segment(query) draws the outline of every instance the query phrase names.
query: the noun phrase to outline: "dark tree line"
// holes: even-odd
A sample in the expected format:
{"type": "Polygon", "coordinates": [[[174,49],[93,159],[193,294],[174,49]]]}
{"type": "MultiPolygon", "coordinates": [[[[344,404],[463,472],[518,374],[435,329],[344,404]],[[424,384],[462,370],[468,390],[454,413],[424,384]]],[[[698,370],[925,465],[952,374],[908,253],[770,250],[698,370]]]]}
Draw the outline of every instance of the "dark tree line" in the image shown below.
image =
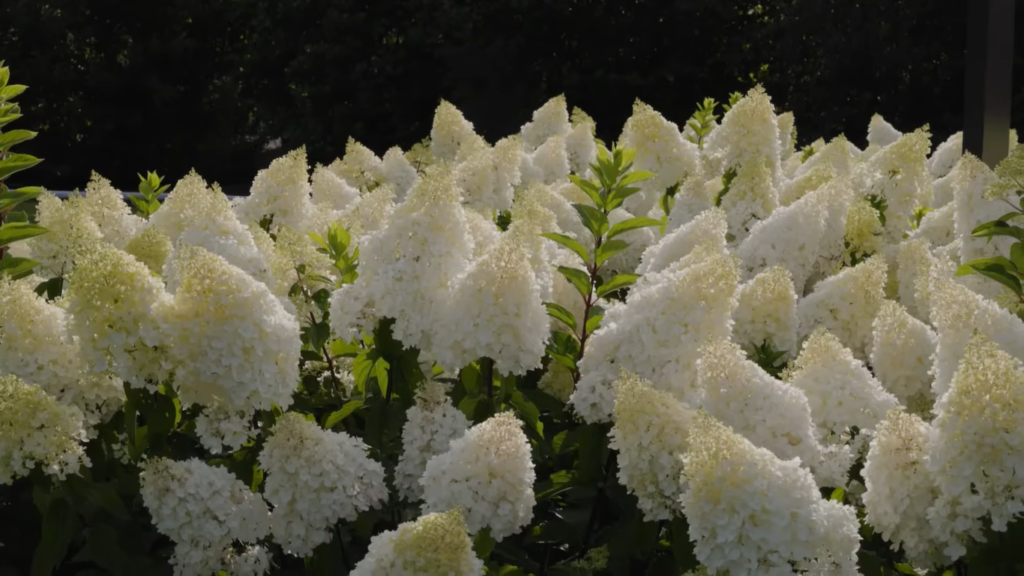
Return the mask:
{"type": "MultiPolygon", "coordinates": [[[[34,182],[57,190],[84,186],[92,169],[131,189],[137,172],[155,169],[175,180],[193,167],[231,192],[244,194],[256,171],[275,155],[262,151],[266,142],[281,137],[285,150],[305,143],[312,161],[325,163],[342,154],[350,136],[380,153],[395,144],[407,148],[429,134],[433,110],[442,97],[458,106],[486,138],[493,140],[516,131],[545,100],[560,93],[594,117],[601,137],[614,140],[638,97],[682,125],[703,96],[724,99],[761,81],[780,108],[796,112],[800,144],[842,133],[862,144],[871,114],[878,111],[904,131],[929,123],[937,141],[960,129],[963,100],[966,0],[448,0],[49,0],[7,0],[0,5],[0,55],[12,68],[14,81],[32,86],[23,98],[26,128],[39,128],[42,134],[24,150],[47,159],[33,173],[34,182]]],[[[1024,75],[1017,73],[1014,120],[1024,117],[1024,75]]]]}

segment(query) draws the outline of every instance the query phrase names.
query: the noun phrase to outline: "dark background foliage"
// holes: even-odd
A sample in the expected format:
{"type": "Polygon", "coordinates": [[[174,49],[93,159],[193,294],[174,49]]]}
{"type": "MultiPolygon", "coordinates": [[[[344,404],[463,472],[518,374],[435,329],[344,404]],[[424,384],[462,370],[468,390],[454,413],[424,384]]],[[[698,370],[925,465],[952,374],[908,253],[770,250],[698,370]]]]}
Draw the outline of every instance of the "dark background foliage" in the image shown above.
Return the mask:
{"type": "MultiPolygon", "coordinates": [[[[961,128],[967,0],[391,0],[49,0],[6,0],[0,4],[0,55],[12,68],[12,80],[32,87],[21,100],[27,116],[21,125],[43,132],[23,149],[47,160],[32,172],[33,182],[56,190],[83,187],[93,169],[125,188],[133,188],[139,171],[155,169],[175,180],[193,167],[231,193],[245,193],[257,169],[281,152],[263,152],[265,142],[281,137],[285,150],[305,143],[312,162],[329,162],[341,154],[350,135],[380,154],[393,144],[406,148],[428,135],[433,111],[441,97],[453,101],[490,141],[516,131],[545,100],[559,93],[597,119],[600,137],[615,139],[636,98],[641,98],[681,126],[703,96],[724,99],[761,81],[779,107],[796,113],[800,144],[842,133],[862,145],[870,116],[877,111],[904,131],[929,123],[937,142],[961,128]]],[[[1017,42],[1014,126],[1024,113],[1023,42],[1017,42]]]]}

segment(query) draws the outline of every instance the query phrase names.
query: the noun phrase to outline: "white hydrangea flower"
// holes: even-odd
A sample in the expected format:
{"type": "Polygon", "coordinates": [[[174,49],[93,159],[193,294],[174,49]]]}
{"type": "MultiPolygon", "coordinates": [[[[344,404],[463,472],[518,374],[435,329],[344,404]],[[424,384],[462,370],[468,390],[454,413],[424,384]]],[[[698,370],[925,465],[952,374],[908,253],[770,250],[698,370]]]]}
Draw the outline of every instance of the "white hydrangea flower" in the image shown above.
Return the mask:
{"type": "Polygon", "coordinates": [[[785,112],[776,116],[776,122],[778,127],[779,135],[780,153],[783,158],[787,157],[793,154],[795,149],[796,137],[795,118],[793,112],[785,112]]]}
{"type": "Polygon", "coordinates": [[[419,482],[429,459],[448,450],[451,441],[462,436],[469,427],[470,423],[459,409],[455,407],[447,395],[448,387],[443,383],[428,379],[416,393],[416,404],[406,412],[406,421],[402,430],[402,441],[403,449],[395,471],[395,484],[401,496],[409,501],[417,501],[422,497],[423,489],[419,482]]]}
{"type": "Polygon", "coordinates": [[[203,447],[213,454],[217,454],[227,451],[234,451],[240,449],[248,439],[251,433],[251,426],[252,412],[248,409],[233,409],[217,405],[205,406],[202,412],[195,418],[195,433],[203,447]]]}
{"type": "Polygon", "coordinates": [[[183,405],[219,406],[236,410],[270,409],[272,404],[287,408],[298,380],[299,351],[301,346],[299,324],[264,284],[258,282],[224,259],[201,248],[182,246],[172,260],[180,280],[173,298],[157,306],[157,315],[170,347],[169,351],[175,363],[175,384],[183,405]]]}
{"type": "Polygon", "coordinates": [[[470,534],[489,526],[493,538],[497,541],[516,533],[529,523],[533,515],[535,474],[530,445],[522,429],[522,424],[512,412],[503,412],[469,429],[463,436],[451,442],[449,450],[430,459],[421,480],[424,490],[423,512],[437,512],[462,508],[470,534]]]}
{"type": "Polygon", "coordinates": [[[1024,322],[1014,314],[1000,307],[994,302],[979,295],[950,279],[932,278],[930,282],[932,289],[929,300],[931,321],[938,336],[933,373],[935,378],[931,386],[936,398],[941,398],[948,389],[969,342],[975,332],[979,332],[994,342],[1004,351],[1019,359],[1024,359],[1024,322]]]}
{"type": "Polygon", "coordinates": [[[78,260],[104,244],[102,231],[89,215],[89,211],[83,206],[84,198],[78,195],[73,195],[63,202],[53,194],[45,192],[38,199],[36,210],[36,222],[47,229],[47,233],[30,239],[20,244],[28,248],[26,256],[40,262],[40,266],[34,272],[45,278],[62,277],[70,273],[78,260]]]}
{"type": "Polygon", "coordinates": [[[731,169],[738,169],[750,160],[767,161],[773,182],[777,183],[781,175],[781,153],[778,124],[770,98],[760,86],[756,86],[726,112],[721,121],[721,125],[711,133],[704,148],[704,155],[718,167],[719,174],[731,169]]]}
{"type": "Polygon", "coordinates": [[[307,222],[315,211],[311,193],[305,147],[301,147],[273,161],[267,169],[259,170],[250,189],[250,194],[235,205],[235,210],[242,222],[259,221],[266,216],[272,217],[272,227],[283,225],[307,232],[307,222]]]}
{"type": "Polygon", "coordinates": [[[613,417],[614,425],[609,433],[609,447],[618,451],[618,479],[627,490],[638,497],[638,505],[646,521],[668,520],[672,518],[678,498],[685,486],[680,485],[679,477],[682,472],[682,455],[688,447],[687,438],[689,423],[696,413],[688,406],[667,393],[656,389],[648,382],[635,375],[623,372],[613,385],[615,395],[613,417]]]}
{"type": "Polygon", "coordinates": [[[393,188],[389,185],[382,185],[369,192],[358,201],[350,205],[338,215],[338,221],[345,230],[349,232],[353,239],[359,240],[364,236],[382,229],[386,224],[395,208],[395,200],[396,196],[393,188]]]}
{"type": "Polygon", "coordinates": [[[796,313],[797,299],[790,272],[781,266],[774,266],[765,270],[740,287],[738,295],[738,305],[733,315],[733,340],[749,351],[769,341],[775,350],[788,352],[790,356],[795,355],[797,344],[798,317],[796,313]]]}
{"type": "MultiPolygon", "coordinates": [[[[631,230],[615,237],[628,243],[629,247],[608,259],[602,266],[601,274],[607,278],[606,273],[613,271],[620,273],[632,273],[640,263],[643,254],[647,248],[655,244],[660,239],[656,227],[643,227],[631,230]]],[[[608,217],[609,226],[613,226],[621,222],[634,218],[633,214],[622,208],[617,208],[609,212],[608,217]]]]}
{"type": "Polygon", "coordinates": [[[260,467],[266,472],[264,496],[274,507],[270,521],[274,538],[288,553],[303,557],[310,555],[317,545],[330,541],[332,526],[340,520],[351,521],[361,512],[377,506],[387,499],[384,467],[367,455],[367,446],[360,440],[345,433],[324,430],[298,413],[286,413],[276,423],[259,456],[260,467]]]}
{"type": "Polygon", "coordinates": [[[565,140],[562,136],[552,136],[532,153],[521,155],[520,171],[522,184],[526,185],[537,182],[547,184],[554,184],[564,182],[570,171],[569,159],[566,151],[565,140]]]}
{"type": "Polygon", "coordinates": [[[800,354],[795,360],[788,379],[790,384],[803,391],[807,396],[815,423],[829,443],[840,443],[853,426],[863,431],[872,430],[888,411],[898,407],[899,403],[852,353],[849,349],[844,347],[838,338],[823,327],[818,327],[804,343],[800,354]]]}
{"type": "Polygon", "coordinates": [[[800,322],[800,337],[805,338],[819,326],[824,326],[836,336],[846,346],[850,348],[858,359],[866,359],[872,343],[872,323],[885,298],[885,288],[887,277],[887,264],[883,256],[875,256],[851,268],[847,268],[817,284],[812,292],[798,303],[797,312],[800,322]]]}
{"type": "MultiPolygon", "coordinates": [[[[842,454],[826,454],[818,441],[808,399],[800,389],[772,377],[748,359],[738,346],[726,340],[711,340],[701,348],[701,356],[697,363],[698,382],[701,389],[700,408],[746,438],[759,447],[767,448],[781,459],[799,458],[802,464],[816,472],[816,481],[823,486],[836,486],[845,484],[847,467],[840,467],[839,475],[831,475],[829,469],[842,454]],[[823,462],[825,458],[831,459],[827,466],[823,462]]],[[[845,451],[846,462],[853,463],[849,453],[845,451]]]]}
{"type": "Polygon", "coordinates": [[[379,169],[379,181],[388,183],[394,188],[398,201],[404,200],[406,194],[415,184],[419,177],[415,168],[405,156],[398,146],[388,149],[382,159],[379,169]]]}
{"type": "Polygon", "coordinates": [[[670,211],[665,227],[665,234],[669,233],[688,223],[701,213],[715,206],[715,199],[721,188],[721,178],[715,179],[710,181],[714,186],[709,186],[703,169],[699,163],[695,172],[683,180],[674,197],[674,203],[670,211]]]}
{"type": "Polygon", "coordinates": [[[922,239],[909,239],[899,244],[897,249],[896,264],[898,291],[898,300],[908,311],[913,316],[927,322],[930,307],[929,303],[931,270],[938,262],[931,252],[927,241],[922,239]]]}
{"type": "Polygon", "coordinates": [[[142,387],[156,383],[166,378],[169,367],[163,346],[168,342],[155,315],[155,308],[166,302],[168,297],[161,282],[149,270],[146,266],[127,253],[108,245],[96,249],[80,260],[80,264],[70,276],[68,290],[65,297],[69,314],[69,331],[78,339],[83,359],[94,373],[111,370],[134,387],[142,387]]]}
{"type": "Polygon", "coordinates": [[[129,240],[124,249],[128,253],[144,264],[155,274],[161,274],[166,262],[173,250],[173,245],[169,237],[157,227],[148,225],[141,228],[139,232],[129,240]]]}
{"type": "Polygon", "coordinates": [[[750,574],[794,574],[794,569],[818,574],[857,575],[857,552],[860,544],[858,520],[854,509],[835,501],[823,500],[811,474],[797,459],[781,460],[766,449],[758,447],[707,415],[699,413],[691,426],[689,439],[690,449],[685,456],[682,479],[689,487],[679,500],[689,524],[690,539],[695,543],[695,555],[709,573],[750,574]]]}
{"type": "Polygon", "coordinates": [[[318,210],[328,209],[335,210],[343,210],[360,201],[360,190],[350,184],[328,167],[318,164],[313,171],[311,179],[311,197],[318,210]]]}
{"type": "Polygon", "coordinates": [[[111,185],[110,181],[93,172],[81,205],[100,230],[104,240],[118,248],[124,248],[144,222],[142,218],[134,215],[120,192],[111,185]]]}
{"type": "Polygon", "coordinates": [[[561,363],[556,361],[552,361],[538,382],[538,389],[563,402],[568,402],[574,389],[575,385],[572,372],[568,367],[561,363]]]}
{"type": "Polygon", "coordinates": [[[459,110],[449,102],[442,100],[435,112],[430,137],[430,150],[436,159],[442,161],[453,161],[463,146],[477,146],[481,138],[474,131],[473,124],[467,120],[459,110]]]}
{"type": "Polygon", "coordinates": [[[934,400],[931,390],[931,377],[932,357],[936,350],[937,336],[927,325],[910,315],[906,308],[894,301],[886,300],[873,323],[873,339],[870,361],[875,376],[881,381],[885,388],[913,413],[923,415],[928,413],[934,400]]]}
{"type": "Polygon", "coordinates": [[[940,541],[946,543],[943,552],[953,559],[963,556],[970,540],[982,540],[983,520],[990,520],[992,529],[999,532],[1007,531],[1007,524],[1024,512],[1024,480],[1019,472],[1024,466],[1024,450],[1018,438],[1024,420],[1024,368],[1019,360],[1002,351],[998,345],[979,333],[967,346],[947,393],[939,397],[935,407],[936,416],[928,444],[927,468],[938,484],[940,495],[928,515],[940,541]]]}
{"type": "Polygon", "coordinates": [[[576,123],[570,132],[565,138],[566,150],[569,160],[572,173],[585,177],[590,171],[589,165],[597,162],[597,145],[594,135],[595,124],[590,120],[576,123]]]}
{"type": "Polygon", "coordinates": [[[352,576],[473,576],[485,574],[484,564],[476,555],[473,549],[473,543],[467,534],[467,527],[459,510],[426,514],[414,521],[401,523],[396,530],[385,531],[372,538],[366,555],[353,569],[352,576]]]}
{"type": "Polygon", "coordinates": [[[345,338],[356,336],[362,328],[374,325],[377,318],[388,317],[396,319],[393,329],[394,337],[405,345],[423,350],[434,350],[431,340],[439,332],[438,323],[451,300],[456,280],[468,271],[474,250],[474,244],[454,176],[449,165],[438,164],[428,168],[405,201],[394,210],[385,227],[362,238],[359,243],[360,253],[359,277],[355,282],[334,292],[331,301],[331,322],[334,333],[345,338]]]}
{"type": "Polygon", "coordinates": [[[456,177],[458,184],[463,193],[463,200],[469,208],[480,211],[505,210],[509,209],[513,203],[514,186],[518,185],[521,179],[519,168],[521,154],[518,142],[512,139],[505,138],[492,148],[486,146],[471,154],[456,167],[456,177]]]}
{"type": "Polygon", "coordinates": [[[87,436],[83,423],[83,414],[77,407],[60,403],[41,388],[25,382],[15,375],[0,376],[0,459],[0,485],[9,485],[17,478],[26,476],[38,465],[43,472],[60,480],[71,474],[76,474],[82,466],[89,467],[90,463],[83,446],[87,436]]]}
{"type": "Polygon", "coordinates": [[[175,576],[188,576],[198,574],[210,574],[226,568],[227,553],[235,540],[252,543],[266,536],[270,530],[269,511],[261,496],[253,492],[225,468],[211,466],[196,458],[183,461],[156,458],[145,463],[139,476],[140,494],[157,530],[171,539],[176,545],[171,561],[175,576]]]}
{"type": "Polygon", "coordinates": [[[922,238],[928,241],[931,246],[945,246],[955,239],[955,206],[952,202],[938,209],[927,212],[921,220],[916,230],[910,233],[908,237],[912,239],[922,238]]]}
{"type": "Polygon", "coordinates": [[[672,269],[647,278],[646,283],[634,285],[625,304],[608,307],[601,327],[588,339],[586,353],[579,365],[581,376],[571,400],[575,410],[588,422],[606,421],[613,411],[612,384],[623,370],[635,373],[684,402],[692,402],[696,389],[695,363],[698,357],[698,346],[710,337],[728,338],[731,330],[731,316],[737,304],[736,296],[739,273],[737,263],[731,255],[720,255],[697,249],[672,269]]]}
{"type": "Polygon", "coordinates": [[[812,144],[814,151],[813,155],[801,164],[795,171],[792,177],[796,179],[821,166],[830,165],[833,169],[837,177],[847,177],[852,175],[854,170],[858,165],[858,156],[856,147],[841,134],[826,144],[820,139],[812,144]]]}
{"type": "Polygon", "coordinates": [[[920,129],[903,136],[881,150],[863,165],[857,176],[858,187],[866,195],[876,195],[886,199],[884,231],[887,243],[898,243],[910,226],[910,220],[916,207],[930,205],[933,194],[930,175],[927,170],[926,160],[930,147],[930,134],[924,129],[920,129]]]}
{"type": "Polygon", "coordinates": [[[779,205],[777,192],[772,183],[772,175],[768,163],[763,159],[754,159],[742,165],[731,183],[728,192],[721,198],[721,208],[727,212],[729,225],[729,232],[732,244],[738,244],[746,238],[751,228],[758,222],[765,220],[779,205]]]}
{"type": "Polygon", "coordinates": [[[1009,208],[1006,203],[999,200],[986,198],[983,193],[997,178],[994,172],[978,158],[967,152],[954,171],[956,179],[953,185],[953,202],[955,206],[954,226],[956,236],[961,240],[960,251],[960,264],[976,259],[1009,254],[1010,245],[1016,240],[1008,237],[978,238],[972,236],[972,232],[978,225],[994,220],[1005,214],[1009,208]]]}
{"type": "Polygon", "coordinates": [[[876,254],[882,249],[884,229],[882,225],[879,212],[873,207],[868,199],[862,197],[857,199],[851,204],[846,216],[845,238],[847,257],[847,263],[855,258],[859,259],[876,254]]]}
{"type": "Polygon", "coordinates": [[[675,123],[669,121],[661,114],[648,105],[638,100],[634,104],[632,114],[625,124],[619,140],[619,146],[635,149],[636,153],[633,163],[634,169],[652,172],[656,176],[639,184],[641,191],[626,200],[625,208],[633,213],[646,215],[658,202],[667,188],[681,182],[688,176],[696,173],[699,159],[697,146],[683,137],[675,123]]]}
{"type": "Polygon", "coordinates": [[[222,561],[225,571],[234,576],[262,576],[271,570],[271,560],[266,548],[259,546],[247,546],[241,551],[236,551],[232,548],[224,557],[222,561]]]}
{"type": "Polygon", "coordinates": [[[812,191],[816,190],[836,177],[836,172],[832,165],[827,163],[815,167],[795,178],[786,181],[779,191],[779,203],[783,206],[789,206],[812,191]]]}
{"type": "Polygon", "coordinates": [[[893,550],[903,549],[914,566],[935,567],[948,564],[951,560],[943,558],[937,547],[936,536],[927,516],[928,510],[938,496],[936,485],[927,469],[927,445],[931,429],[920,417],[899,410],[892,410],[878,426],[870,446],[862,472],[867,489],[863,496],[866,513],[866,523],[882,534],[882,538],[890,542],[893,550]]]}
{"type": "Polygon", "coordinates": [[[567,137],[571,129],[570,120],[564,95],[559,95],[549,100],[540,108],[533,112],[532,120],[521,128],[522,142],[530,151],[538,148],[553,136],[567,137]]]}
{"type": "Polygon", "coordinates": [[[885,148],[896,141],[904,135],[878,114],[874,114],[871,119],[868,127],[867,142],[885,148]]]}
{"type": "Polygon", "coordinates": [[[334,173],[343,179],[350,185],[364,192],[378,183],[382,169],[382,160],[375,155],[370,149],[350,137],[346,143],[345,153],[343,158],[335,160],[329,167],[334,173]]]}
{"type": "Polygon", "coordinates": [[[669,231],[655,244],[646,249],[642,256],[642,261],[635,272],[644,275],[663,271],[688,255],[700,245],[724,254],[726,250],[726,235],[728,228],[727,215],[722,209],[714,207],[700,213],[692,220],[676,229],[669,231]]]}
{"type": "MultiPolygon", "coordinates": [[[[947,175],[959,161],[963,154],[962,149],[962,144],[963,132],[956,132],[934,150],[928,160],[928,168],[932,178],[937,179],[941,178],[947,175]]],[[[940,206],[938,195],[936,195],[936,207],[940,206]]]]}

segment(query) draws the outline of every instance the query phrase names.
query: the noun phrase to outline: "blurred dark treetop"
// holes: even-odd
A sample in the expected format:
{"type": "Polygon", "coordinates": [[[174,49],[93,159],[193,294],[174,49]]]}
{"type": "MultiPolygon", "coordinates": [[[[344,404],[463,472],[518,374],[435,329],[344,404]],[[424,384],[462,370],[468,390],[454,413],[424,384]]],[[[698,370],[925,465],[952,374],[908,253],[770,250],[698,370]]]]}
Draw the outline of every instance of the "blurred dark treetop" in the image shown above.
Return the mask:
{"type": "MultiPolygon", "coordinates": [[[[159,0],[3,0],[0,4],[0,57],[8,62],[17,81],[31,86],[23,101],[28,128],[42,132],[24,150],[47,160],[32,172],[34,181],[53,189],[83,188],[94,169],[125,189],[135,185],[137,171],[157,170],[175,180],[194,167],[208,180],[221,182],[229,193],[246,193],[256,171],[277,155],[305,143],[311,161],[327,163],[341,155],[350,135],[380,154],[394,144],[405,149],[429,134],[434,109],[442,97],[454,103],[490,142],[518,130],[536,108],[559,93],[597,119],[599,136],[614,140],[638,97],[681,126],[705,95],[720,101],[761,81],[779,108],[795,112],[800,145],[842,133],[863,146],[869,118],[877,111],[904,132],[930,123],[935,145],[962,126],[967,0],[159,0]],[[262,152],[264,144],[280,136],[284,147],[272,153],[262,152]]],[[[1015,57],[1014,127],[1024,118],[1024,55],[1015,57]]]]}

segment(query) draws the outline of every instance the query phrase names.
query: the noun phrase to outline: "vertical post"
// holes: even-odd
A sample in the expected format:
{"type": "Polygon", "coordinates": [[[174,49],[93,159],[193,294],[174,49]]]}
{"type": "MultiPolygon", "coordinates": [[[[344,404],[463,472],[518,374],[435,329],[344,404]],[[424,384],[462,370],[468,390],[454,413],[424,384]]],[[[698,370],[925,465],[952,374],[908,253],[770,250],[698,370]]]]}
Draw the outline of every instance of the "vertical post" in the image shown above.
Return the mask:
{"type": "Polygon", "coordinates": [[[1011,103],[1014,24],[1014,0],[967,0],[968,10],[968,26],[965,79],[966,84],[963,139],[964,151],[976,155],[991,168],[1008,155],[1011,103]]]}

